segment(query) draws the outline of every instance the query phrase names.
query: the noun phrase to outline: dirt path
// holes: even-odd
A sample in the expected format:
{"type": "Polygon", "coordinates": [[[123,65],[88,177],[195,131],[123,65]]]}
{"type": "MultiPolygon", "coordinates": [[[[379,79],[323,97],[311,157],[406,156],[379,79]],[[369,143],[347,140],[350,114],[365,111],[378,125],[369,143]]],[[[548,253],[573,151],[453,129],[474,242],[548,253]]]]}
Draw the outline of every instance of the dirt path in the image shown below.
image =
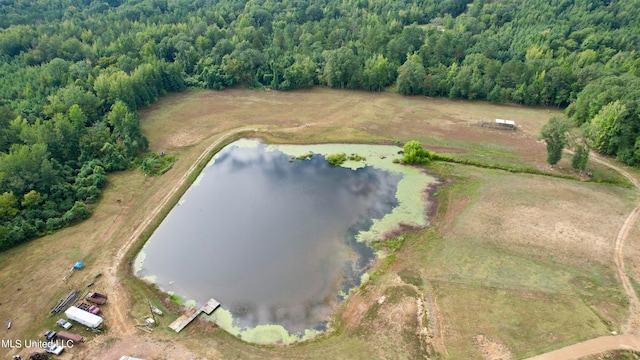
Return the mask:
{"type": "MultiPolygon", "coordinates": [[[[629,317],[627,322],[622,328],[622,332],[626,334],[634,334],[639,335],[640,327],[640,302],[636,293],[626,272],[623,252],[625,241],[636,222],[640,214],[640,202],[638,204],[624,222],[617,235],[614,250],[614,262],[616,266],[617,276],[623,287],[629,299],[629,317]]],[[[598,157],[592,156],[593,161],[609,167],[617,171],[624,176],[638,189],[640,189],[640,182],[625,170],[607,162],[598,157]]]]}
{"type": "Polygon", "coordinates": [[[640,337],[633,335],[621,335],[619,336],[603,336],[576,344],[528,359],[529,360],[542,360],[555,359],[559,360],[578,359],[586,356],[598,354],[608,351],[615,350],[633,350],[640,351],[640,337]]]}
{"type": "MultiPolygon", "coordinates": [[[[601,353],[612,350],[631,350],[640,351],[640,302],[636,293],[626,272],[623,250],[628,235],[640,216],[640,200],[638,205],[634,208],[621,227],[616,237],[613,255],[617,276],[625,291],[629,300],[629,316],[626,323],[622,325],[622,336],[603,336],[572,345],[528,359],[529,360],[555,360],[578,359],[587,356],[601,353]]],[[[640,190],[640,182],[625,170],[604,160],[592,153],[591,159],[618,172],[624,176],[634,185],[636,189],[640,190]]]]}
{"type": "MultiPolygon", "coordinates": [[[[254,128],[243,127],[231,130],[221,135],[207,147],[184,174],[164,194],[162,198],[153,209],[120,246],[114,254],[110,265],[106,270],[101,279],[101,283],[105,286],[109,295],[109,316],[106,320],[109,326],[109,336],[98,337],[99,340],[86,345],[99,346],[110,338],[121,339],[136,334],[135,325],[128,314],[129,304],[126,298],[126,292],[118,277],[117,271],[125,256],[133,244],[154,220],[185,182],[189,176],[214,148],[230,137],[243,132],[258,131],[254,128]]],[[[102,237],[106,239],[112,237],[117,229],[126,220],[127,210],[131,207],[127,206],[114,220],[112,224],[102,237]]]]}

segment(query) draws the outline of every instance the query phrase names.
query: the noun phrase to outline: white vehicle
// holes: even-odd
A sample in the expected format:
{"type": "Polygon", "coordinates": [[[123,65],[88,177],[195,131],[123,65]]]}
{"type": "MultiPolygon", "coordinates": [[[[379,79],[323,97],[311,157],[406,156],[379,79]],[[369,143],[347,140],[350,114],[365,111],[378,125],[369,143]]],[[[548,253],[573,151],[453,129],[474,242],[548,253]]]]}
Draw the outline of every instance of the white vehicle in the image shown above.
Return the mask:
{"type": "Polygon", "coordinates": [[[103,322],[103,318],[97,315],[92,314],[88,312],[73,306],[65,311],[65,315],[71,320],[75,321],[90,328],[95,329],[100,328],[103,322]]]}
{"type": "Polygon", "coordinates": [[[65,330],[69,330],[72,326],[73,325],[64,319],[60,319],[55,323],[59,326],[65,329],[65,330]]]}
{"type": "Polygon", "coordinates": [[[56,355],[60,355],[64,350],[65,349],[61,346],[53,344],[44,347],[44,350],[49,353],[56,355]]]}

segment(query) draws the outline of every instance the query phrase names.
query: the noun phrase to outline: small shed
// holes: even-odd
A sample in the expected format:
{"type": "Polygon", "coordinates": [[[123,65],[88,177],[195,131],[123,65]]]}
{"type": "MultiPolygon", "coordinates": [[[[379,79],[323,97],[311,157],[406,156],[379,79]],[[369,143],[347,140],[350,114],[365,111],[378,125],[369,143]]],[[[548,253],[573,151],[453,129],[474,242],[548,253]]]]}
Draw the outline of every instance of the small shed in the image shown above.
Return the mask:
{"type": "Polygon", "coordinates": [[[516,127],[515,122],[516,121],[510,120],[500,119],[496,119],[495,122],[497,127],[505,129],[510,129],[515,130],[516,127]]]}

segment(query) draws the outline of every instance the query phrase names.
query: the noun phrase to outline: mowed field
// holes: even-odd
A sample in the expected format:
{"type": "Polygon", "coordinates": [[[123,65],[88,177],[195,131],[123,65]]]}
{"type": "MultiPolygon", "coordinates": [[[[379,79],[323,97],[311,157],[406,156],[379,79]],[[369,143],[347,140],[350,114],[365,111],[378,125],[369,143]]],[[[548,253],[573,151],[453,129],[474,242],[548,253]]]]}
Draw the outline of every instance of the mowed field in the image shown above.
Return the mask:
{"type": "MultiPolygon", "coordinates": [[[[352,142],[369,143],[391,143],[417,139],[433,151],[491,163],[526,166],[573,176],[566,159],[555,169],[548,169],[544,145],[537,141],[539,130],[549,117],[561,114],[557,110],[322,89],[292,92],[258,91],[236,89],[220,92],[200,91],[169,95],[141,113],[141,125],[153,151],[164,151],[179,158],[171,170],[159,178],[146,178],[136,170],[111,175],[103,197],[95,207],[93,216],[83,223],[0,254],[0,318],[15,321],[12,330],[1,329],[3,339],[38,338],[58,317],[48,317],[49,308],[70,288],[83,288],[101,273],[92,289],[109,293],[110,303],[104,307],[107,331],[97,335],[78,329],[89,341],[67,352],[62,358],[118,359],[122,354],[154,359],[177,358],[211,359],[220,358],[330,358],[347,359],[440,357],[445,358],[522,358],[619,330],[627,312],[627,300],[616,278],[612,255],[617,231],[635,205],[637,192],[630,188],[535,175],[518,174],[454,164],[434,164],[429,171],[443,180],[443,186],[434,191],[438,205],[430,227],[409,233],[401,250],[378,261],[368,282],[341,304],[333,322],[333,331],[312,342],[286,347],[262,347],[246,344],[203,321],[195,322],[177,336],[165,326],[179,315],[179,308],[164,295],[132,278],[128,263],[134,250],[142,244],[137,234],[148,235],[188,183],[187,173],[212,144],[239,128],[260,130],[255,133],[271,142],[294,143],[352,142]],[[146,313],[146,298],[169,313],[151,335],[135,329],[136,321],[146,313]],[[515,119],[519,131],[503,131],[475,126],[479,120],[492,122],[496,118],[515,119]],[[88,264],[65,282],[61,281],[78,259],[88,264]]],[[[640,229],[637,225],[630,237],[627,271],[640,282],[639,244],[640,229]]],[[[602,179],[621,178],[601,165],[591,165],[589,170],[602,179]]],[[[26,354],[26,350],[1,348],[0,354],[26,354]]]]}

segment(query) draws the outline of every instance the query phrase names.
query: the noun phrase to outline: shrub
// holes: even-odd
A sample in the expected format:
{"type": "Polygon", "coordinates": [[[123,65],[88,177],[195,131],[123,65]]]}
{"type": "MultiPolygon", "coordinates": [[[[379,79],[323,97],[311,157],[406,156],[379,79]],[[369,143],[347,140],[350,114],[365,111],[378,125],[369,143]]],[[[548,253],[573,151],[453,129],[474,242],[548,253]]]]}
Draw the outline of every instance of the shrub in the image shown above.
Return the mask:
{"type": "Polygon", "coordinates": [[[46,220],[46,226],[47,230],[52,231],[59,229],[63,226],[64,226],[64,223],[61,218],[57,217],[53,218],[50,218],[46,220]]]}
{"type": "Polygon", "coordinates": [[[402,246],[405,240],[404,236],[399,236],[397,237],[396,237],[384,240],[377,240],[372,243],[372,246],[377,249],[386,249],[393,252],[397,252],[402,246]]]}
{"type": "Polygon", "coordinates": [[[295,158],[295,159],[300,160],[308,160],[312,158],[313,154],[314,153],[308,152],[310,153],[300,155],[295,158]]]}
{"type": "Polygon", "coordinates": [[[423,149],[421,145],[418,141],[413,140],[408,142],[404,145],[403,152],[404,154],[402,159],[404,163],[408,164],[417,165],[425,165],[429,163],[435,157],[435,153],[423,149]]]}
{"type": "Polygon", "coordinates": [[[62,217],[62,220],[64,223],[71,224],[87,218],[90,216],[90,212],[85,203],[78,201],[76,201],[71,209],[66,212],[62,217]]]}
{"type": "Polygon", "coordinates": [[[332,166],[338,166],[342,164],[346,161],[347,157],[345,153],[334,153],[336,154],[331,154],[326,156],[325,158],[328,163],[332,166]]]}
{"type": "Polygon", "coordinates": [[[169,170],[172,166],[175,161],[175,157],[171,156],[160,155],[156,153],[150,152],[145,155],[140,162],[139,166],[141,171],[146,175],[151,175],[158,176],[163,174],[169,170]]]}
{"type": "Polygon", "coordinates": [[[348,160],[353,161],[362,161],[366,160],[366,157],[362,156],[358,154],[350,154],[348,158],[348,160]]]}

